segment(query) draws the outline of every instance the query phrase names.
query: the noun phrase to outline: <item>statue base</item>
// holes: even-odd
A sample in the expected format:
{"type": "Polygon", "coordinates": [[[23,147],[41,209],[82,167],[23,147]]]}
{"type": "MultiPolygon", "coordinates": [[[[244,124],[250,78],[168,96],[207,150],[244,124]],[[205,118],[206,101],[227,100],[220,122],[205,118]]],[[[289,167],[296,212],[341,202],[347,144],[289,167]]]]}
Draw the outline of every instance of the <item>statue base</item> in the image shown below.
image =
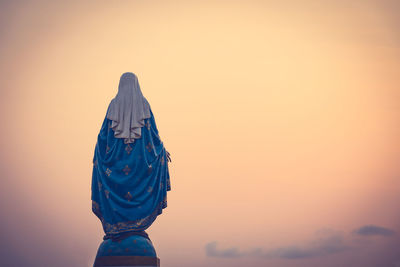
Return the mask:
{"type": "Polygon", "coordinates": [[[160,261],[157,257],[156,252],[150,239],[139,235],[131,235],[127,237],[114,242],[112,239],[105,239],[99,246],[93,267],[123,267],[127,266],[148,267],[160,267],[160,261]]]}

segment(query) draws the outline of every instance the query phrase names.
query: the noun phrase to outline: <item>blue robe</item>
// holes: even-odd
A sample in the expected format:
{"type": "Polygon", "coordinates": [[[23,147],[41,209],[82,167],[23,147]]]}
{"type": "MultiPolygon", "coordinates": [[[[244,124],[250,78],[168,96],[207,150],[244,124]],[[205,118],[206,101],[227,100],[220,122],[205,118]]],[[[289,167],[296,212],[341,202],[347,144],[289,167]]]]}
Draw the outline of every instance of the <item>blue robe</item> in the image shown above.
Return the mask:
{"type": "Polygon", "coordinates": [[[114,130],[110,127],[112,122],[106,117],[102,125],[96,144],[93,161],[92,185],[91,190],[92,210],[102,223],[103,228],[106,235],[115,236],[134,231],[141,231],[148,228],[167,205],[167,192],[171,189],[169,175],[167,153],[158,133],[153,114],[150,109],[151,117],[144,120],[145,124],[141,129],[141,138],[137,139],[132,143],[127,143],[121,138],[114,138],[114,130]]]}

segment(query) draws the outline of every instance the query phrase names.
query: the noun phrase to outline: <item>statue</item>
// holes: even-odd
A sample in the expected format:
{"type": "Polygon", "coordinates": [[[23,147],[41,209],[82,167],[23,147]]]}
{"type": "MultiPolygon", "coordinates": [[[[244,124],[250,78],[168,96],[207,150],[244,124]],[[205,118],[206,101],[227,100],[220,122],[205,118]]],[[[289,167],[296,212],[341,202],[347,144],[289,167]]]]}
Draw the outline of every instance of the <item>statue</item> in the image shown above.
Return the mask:
{"type": "Polygon", "coordinates": [[[171,160],[169,154],[160,138],[153,114],[150,105],[141,92],[137,76],[130,72],[126,72],[120,78],[118,92],[114,99],[109,104],[106,115],[97,138],[94,154],[91,192],[92,208],[93,213],[100,219],[105,234],[104,239],[98,250],[94,266],[159,266],[159,262],[152,244],[145,231],[163,211],[167,206],[167,191],[171,190],[168,164],[171,160]]]}

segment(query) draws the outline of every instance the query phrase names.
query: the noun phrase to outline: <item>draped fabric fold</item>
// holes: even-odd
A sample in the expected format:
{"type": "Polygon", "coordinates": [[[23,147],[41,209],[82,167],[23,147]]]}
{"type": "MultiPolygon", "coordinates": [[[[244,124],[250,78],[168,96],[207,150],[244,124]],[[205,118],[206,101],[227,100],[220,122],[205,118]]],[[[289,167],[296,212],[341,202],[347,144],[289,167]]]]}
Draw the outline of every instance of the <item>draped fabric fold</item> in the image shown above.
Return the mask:
{"type": "Polygon", "coordinates": [[[113,121],[105,117],[98,137],[93,158],[92,188],[92,210],[102,223],[106,235],[118,235],[131,231],[141,231],[148,228],[167,205],[167,191],[171,190],[168,166],[168,154],[160,138],[153,114],[149,107],[150,117],[143,119],[143,125],[139,128],[141,136],[132,143],[123,138],[117,138],[113,129],[113,121]]]}

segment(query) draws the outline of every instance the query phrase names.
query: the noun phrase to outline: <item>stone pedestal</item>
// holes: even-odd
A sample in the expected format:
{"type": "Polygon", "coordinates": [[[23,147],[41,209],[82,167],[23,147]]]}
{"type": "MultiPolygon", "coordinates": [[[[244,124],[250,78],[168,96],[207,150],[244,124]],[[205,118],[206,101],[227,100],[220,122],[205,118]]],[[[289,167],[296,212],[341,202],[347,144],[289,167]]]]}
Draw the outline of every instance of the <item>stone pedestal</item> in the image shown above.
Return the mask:
{"type": "Polygon", "coordinates": [[[95,260],[94,267],[123,267],[127,266],[148,267],[156,267],[160,266],[160,261],[157,257],[156,252],[151,241],[145,237],[136,235],[132,235],[118,241],[113,241],[110,239],[104,240],[99,246],[95,260]]]}

